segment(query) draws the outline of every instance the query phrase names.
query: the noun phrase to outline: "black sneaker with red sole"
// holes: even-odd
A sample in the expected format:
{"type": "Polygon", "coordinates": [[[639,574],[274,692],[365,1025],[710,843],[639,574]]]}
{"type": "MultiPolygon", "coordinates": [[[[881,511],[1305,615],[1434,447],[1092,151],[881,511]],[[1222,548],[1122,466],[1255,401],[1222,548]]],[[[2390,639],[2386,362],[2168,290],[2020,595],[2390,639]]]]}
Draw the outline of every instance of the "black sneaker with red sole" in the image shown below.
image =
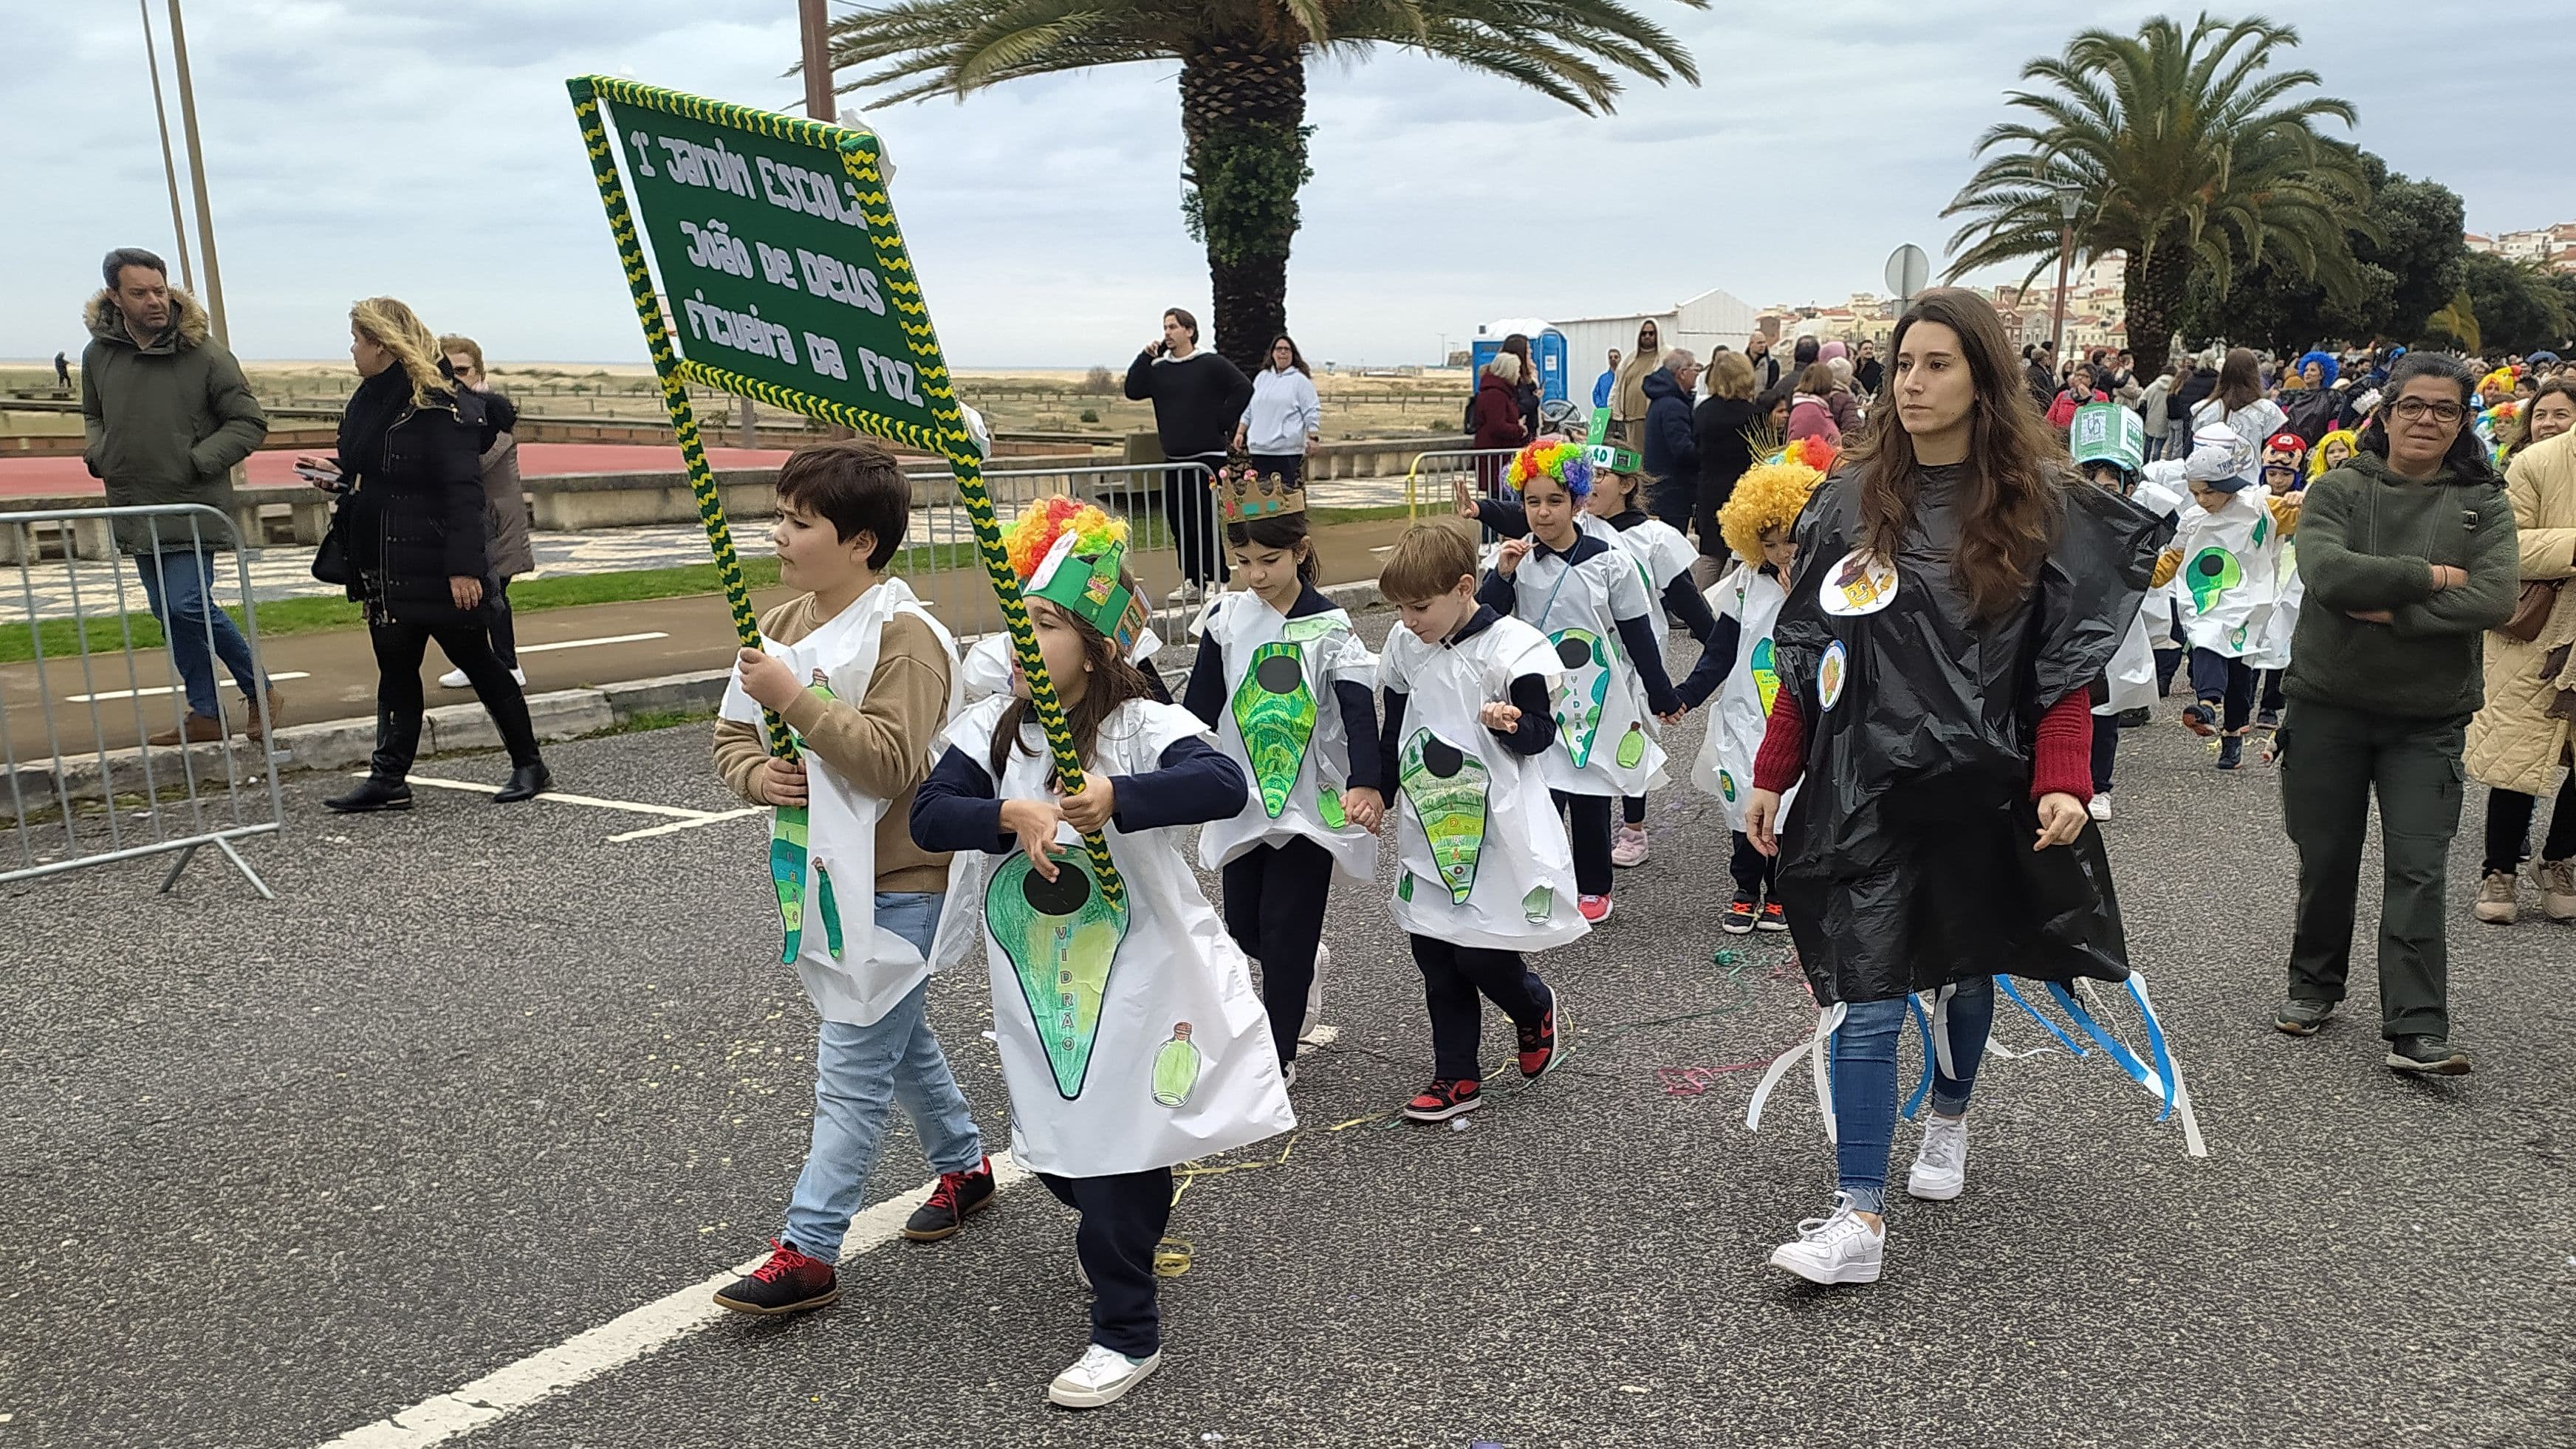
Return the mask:
{"type": "Polygon", "coordinates": [[[988,1155],[973,1170],[943,1173],[928,1200],[910,1216],[901,1232],[903,1237],[916,1242],[940,1241],[959,1232],[966,1217],[992,1203],[997,1190],[988,1155]]]}
{"type": "Polygon", "coordinates": [[[1759,914],[1756,904],[1751,898],[1739,895],[1732,900],[1721,919],[1721,929],[1728,934],[1749,934],[1755,929],[1759,914]]]}
{"type": "Polygon", "coordinates": [[[786,1241],[772,1241],[773,1253],[748,1275],[714,1294],[714,1302],[730,1311],[756,1316],[777,1316],[816,1309],[834,1303],[839,1295],[836,1272],[832,1264],[807,1256],[786,1241]]]}
{"type": "Polygon", "coordinates": [[[1776,902],[1765,902],[1756,923],[1757,929],[1766,932],[1786,932],[1788,928],[1782,906],[1776,902]]]}
{"type": "Polygon", "coordinates": [[[1552,994],[1550,1004],[1535,1028],[1518,1028],[1518,1065],[1525,1077],[1533,1079],[1546,1075],[1564,1056],[1559,1043],[1560,1007],[1552,994]]]}
{"type": "Polygon", "coordinates": [[[1477,1080],[1456,1080],[1440,1079],[1434,1081],[1402,1109],[1404,1116],[1414,1121],[1427,1122],[1444,1121],[1481,1105],[1480,1084],[1477,1080]]]}

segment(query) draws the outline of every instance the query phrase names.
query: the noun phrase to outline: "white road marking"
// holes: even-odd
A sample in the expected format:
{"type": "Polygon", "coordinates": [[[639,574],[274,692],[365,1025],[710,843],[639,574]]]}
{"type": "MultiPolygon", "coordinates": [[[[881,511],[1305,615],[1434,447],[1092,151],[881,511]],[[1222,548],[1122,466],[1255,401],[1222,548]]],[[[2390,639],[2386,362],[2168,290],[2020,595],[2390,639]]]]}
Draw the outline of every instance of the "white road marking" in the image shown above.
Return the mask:
{"type": "MultiPolygon", "coordinates": [[[[174,687],[165,686],[64,696],[66,702],[75,703],[107,702],[136,698],[166,696],[174,693],[174,687]]],[[[299,671],[275,672],[268,676],[271,682],[298,680],[310,677],[308,673],[299,671]]]]}
{"type": "Polygon", "coordinates": [[[519,654],[539,653],[662,639],[669,637],[665,631],[644,632],[534,644],[521,644],[516,647],[519,654]]]}
{"type": "MultiPolygon", "coordinates": [[[[674,817],[694,823],[705,823],[717,818],[717,813],[655,804],[604,799],[549,789],[536,798],[555,802],[636,813],[674,817]]],[[[496,795],[502,786],[480,783],[414,775],[408,778],[408,784],[496,795]]],[[[368,771],[352,771],[352,777],[364,778],[368,771]]]]}
{"type": "MultiPolygon", "coordinates": [[[[765,1260],[764,1254],[491,1373],[330,1440],[321,1449],[422,1449],[465,1435],[556,1394],[642,1358],[730,1314],[712,1302],[712,1295],[765,1260]]],[[[856,1215],[844,1242],[843,1263],[895,1239],[914,1206],[935,1182],[912,1194],[888,1199],[856,1215]]],[[[997,1193],[1029,1177],[1003,1152],[991,1156],[997,1193]]]]}
{"type": "Polygon", "coordinates": [[[767,806],[753,806],[744,808],[707,814],[700,819],[675,821],[667,824],[642,828],[606,837],[606,843],[620,843],[633,840],[670,834],[754,815],[767,814],[771,808],[767,806]]]}

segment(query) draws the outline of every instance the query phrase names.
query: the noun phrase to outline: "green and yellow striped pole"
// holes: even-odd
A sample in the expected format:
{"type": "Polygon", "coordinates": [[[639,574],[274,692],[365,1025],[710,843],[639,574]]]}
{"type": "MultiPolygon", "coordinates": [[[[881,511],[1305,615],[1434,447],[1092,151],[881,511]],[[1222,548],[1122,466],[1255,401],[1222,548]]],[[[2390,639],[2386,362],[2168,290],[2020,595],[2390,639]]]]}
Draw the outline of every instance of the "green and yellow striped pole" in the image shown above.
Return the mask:
{"type": "MultiPolygon", "coordinates": [[[[977,544],[1065,794],[1083,790],[1083,772],[1057,693],[1043,665],[1022,593],[1001,539],[1000,526],[918,282],[886,197],[877,139],[872,135],[597,75],[568,81],[571,97],[706,532],[744,648],[759,648],[758,630],[711,468],[706,458],[685,385],[694,381],[936,454],[946,460],[971,520],[977,544]],[[653,285],[597,102],[602,98],[836,151],[856,188],[875,256],[936,425],[935,433],[678,356],[653,285]]],[[[1123,903],[1123,884],[1103,838],[1094,832],[1083,839],[1105,900],[1123,903]]],[[[793,750],[784,722],[768,713],[771,749],[782,756],[793,750]]]]}

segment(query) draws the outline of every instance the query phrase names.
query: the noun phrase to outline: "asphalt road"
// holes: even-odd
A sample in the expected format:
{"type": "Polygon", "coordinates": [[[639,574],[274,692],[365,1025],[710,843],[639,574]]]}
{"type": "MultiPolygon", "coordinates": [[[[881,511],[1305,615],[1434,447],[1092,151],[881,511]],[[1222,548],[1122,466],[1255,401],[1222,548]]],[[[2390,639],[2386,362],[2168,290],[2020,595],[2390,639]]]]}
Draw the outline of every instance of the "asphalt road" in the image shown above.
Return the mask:
{"type": "MultiPolygon", "coordinates": [[[[2469,921],[2470,845],[2454,856],[2453,1004],[2478,1074],[2441,1084],[2400,1080],[2380,1066],[2370,981],[2322,1036],[2301,1043],[2272,1032],[2293,873],[2268,772],[2221,775],[2177,726],[2128,739],[2111,843],[2133,941],[2197,1101],[2212,1153],[2193,1161],[2148,1098],[2097,1058],[1989,1059],[1979,1083],[1969,1193],[1954,1204],[1895,1202],[1887,1279],[1873,1289],[1816,1291],[1764,1267],[1767,1250],[1829,1198],[1832,1161],[1804,1087],[1786,1086],[1755,1133],[1741,1123],[1756,1064],[1805,1034],[1813,1019],[1781,938],[1721,938],[1723,817],[1683,786],[1654,800],[1654,860],[1622,876],[1614,921],[1542,963],[1577,1027],[1564,1073],[1491,1103],[1461,1132],[1378,1121],[1428,1075],[1420,986],[1378,895],[1335,897],[1327,1016],[1341,1035],[1308,1060],[1295,1098],[1304,1133],[1211,1165],[1272,1164],[1194,1180],[1173,1219],[1190,1266],[1165,1284],[1166,1366],[1125,1403],[1083,1416],[1048,1408],[1043,1387],[1085,1342],[1069,1214],[1024,1182],[945,1245],[885,1244],[846,1263],[842,1304],[792,1323],[715,1322],[453,1441],[475,1446],[866,1445],[1301,1446],[2158,1445],[2568,1444],[2576,1254],[2548,1214],[2569,1197],[2576,1053],[2576,932],[2469,921]]],[[[609,843],[656,818],[547,800],[511,808],[433,788],[410,817],[328,818],[317,805],[336,779],[292,781],[287,834],[247,847],[281,898],[263,903],[210,858],[159,897],[152,866],[112,866],[0,892],[0,1446],[315,1446],[545,1350],[753,1256],[774,1231],[805,1146],[812,1014],[779,966],[757,817],[609,843]]],[[[588,797],[727,810],[694,727],[555,747],[558,781],[588,797]]],[[[1007,1137],[982,975],[939,978],[933,1016],[991,1141],[1007,1137]]],[[[929,1175],[907,1126],[893,1126],[870,1196],[911,1196],[929,1175]]],[[[501,759],[426,762],[421,774],[498,782],[501,759]]],[[[1998,1039],[2026,1051],[2047,1038],[2008,1007],[1998,1039]]]]}

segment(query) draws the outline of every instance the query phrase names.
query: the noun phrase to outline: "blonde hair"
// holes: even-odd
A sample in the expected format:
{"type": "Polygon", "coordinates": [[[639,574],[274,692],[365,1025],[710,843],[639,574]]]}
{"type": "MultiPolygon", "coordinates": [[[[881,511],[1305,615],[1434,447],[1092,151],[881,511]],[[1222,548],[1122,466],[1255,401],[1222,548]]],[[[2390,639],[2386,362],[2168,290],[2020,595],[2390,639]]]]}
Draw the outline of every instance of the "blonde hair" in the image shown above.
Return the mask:
{"type": "Polygon", "coordinates": [[[1749,402],[1756,394],[1755,378],[1750,361],[1740,353],[1728,351],[1713,356],[1707,371],[1707,391],[1712,397],[1749,402]]]}
{"type": "Polygon", "coordinates": [[[475,340],[460,334],[442,334],[437,339],[438,350],[442,356],[449,357],[459,354],[466,355],[477,372],[487,371],[483,351],[475,340]]]}
{"type": "Polygon", "coordinates": [[[1496,355],[1488,364],[1488,371],[1508,383],[1518,383],[1520,372],[1520,361],[1516,354],[1504,352],[1496,355]]]}
{"type": "Polygon", "coordinates": [[[1462,530],[1441,524],[1423,523],[1408,528],[1391,551],[1379,577],[1380,594],[1392,604],[1419,604],[1453,591],[1461,579],[1477,573],[1477,548],[1472,538],[1462,530]]]}
{"type": "Polygon", "coordinates": [[[1823,474],[1801,463],[1784,461],[1757,465],[1742,475],[1717,515],[1721,533],[1729,549],[1750,564],[1759,565],[1763,560],[1761,535],[1772,528],[1793,528],[1823,474]]]}
{"type": "Polygon", "coordinates": [[[393,355],[411,382],[411,401],[415,407],[433,406],[438,397],[452,398],[450,385],[438,366],[441,356],[437,338],[407,305],[392,297],[375,297],[354,302],[349,315],[354,328],[393,355]]]}

